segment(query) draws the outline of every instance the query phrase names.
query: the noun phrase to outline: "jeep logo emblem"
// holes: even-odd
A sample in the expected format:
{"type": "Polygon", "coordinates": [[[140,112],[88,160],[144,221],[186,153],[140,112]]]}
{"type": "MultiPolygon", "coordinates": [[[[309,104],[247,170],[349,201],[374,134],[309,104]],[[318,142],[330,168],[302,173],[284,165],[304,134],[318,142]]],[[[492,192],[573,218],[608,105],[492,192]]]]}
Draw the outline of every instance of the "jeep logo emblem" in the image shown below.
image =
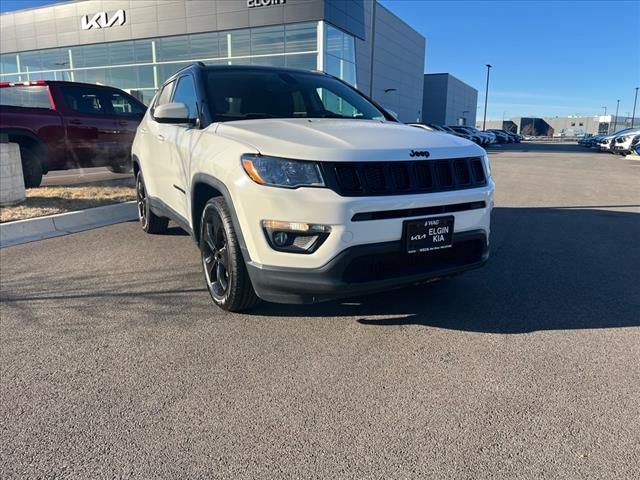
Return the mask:
{"type": "Polygon", "coordinates": [[[90,20],[88,15],[84,15],[81,19],[81,28],[84,30],[107,28],[111,27],[117,24],[120,26],[124,25],[126,21],[125,11],[122,9],[118,10],[109,17],[107,12],[102,12],[96,13],[90,20]]]}
{"type": "Polygon", "coordinates": [[[427,158],[431,155],[430,154],[429,152],[425,150],[426,151],[411,150],[410,154],[410,157],[422,157],[427,158]]]}

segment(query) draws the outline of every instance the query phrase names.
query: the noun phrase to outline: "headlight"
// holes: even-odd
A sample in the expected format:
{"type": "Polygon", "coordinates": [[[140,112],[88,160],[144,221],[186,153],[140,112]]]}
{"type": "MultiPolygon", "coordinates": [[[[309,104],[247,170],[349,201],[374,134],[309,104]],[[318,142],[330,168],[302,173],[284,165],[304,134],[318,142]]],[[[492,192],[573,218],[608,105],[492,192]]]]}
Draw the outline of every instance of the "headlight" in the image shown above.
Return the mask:
{"type": "Polygon", "coordinates": [[[311,161],[302,161],[277,158],[251,154],[242,155],[242,164],[245,171],[253,181],[259,184],[264,185],[292,188],[304,186],[325,186],[322,176],[319,164],[311,161]]]}
{"type": "Polygon", "coordinates": [[[483,157],[483,161],[485,165],[488,177],[491,177],[491,168],[489,158],[487,154],[486,153],[483,157]]]}

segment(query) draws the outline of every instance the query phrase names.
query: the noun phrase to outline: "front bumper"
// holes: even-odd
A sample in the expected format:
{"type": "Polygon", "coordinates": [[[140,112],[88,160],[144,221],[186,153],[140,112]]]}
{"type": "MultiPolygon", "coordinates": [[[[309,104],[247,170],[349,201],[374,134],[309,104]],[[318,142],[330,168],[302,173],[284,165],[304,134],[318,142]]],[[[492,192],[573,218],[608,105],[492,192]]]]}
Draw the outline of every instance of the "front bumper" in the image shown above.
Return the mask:
{"type": "Polygon", "coordinates": [[[613,151],[618,152],[626,152],[630,151],[630,143],[614,143],[612,147],[613,151]]]}
{"type": "Polygon", "coordinates": [[[403,221],[408,219],[433,216],[439,213],[397,215],[390,218],[384,216],[380,219],[356,221],[357,217],[370,214],[456,205],[483,201],[486,207],[450,213],[455,216],[455,234],[482,229],[489,237],[494,184],[491,179],[486,187],[424,194],[362,197],[342,197],[328,188],[302,188],[293,190],[260,186],[247,178],[245,182],[243,178],[231,198],[242,198],[244,201],[232,201],[237,217],[239,230],[243,235],[246,248],[244,259],[257,265],[292,268],[315,269],[323,267],[345,250],[358,246],[402,241],[403,221]],[[275,251],[268,242],[261,224],[262,220],[274,220],[331,226],[331,233],[318,249],[309,255],[275,251]]]}
{"type": "Polygon", "coordinates": [[[322,267],[313,269],[265,266],[251,262],[247,263],[248,271],[257,295],[266,301],[292,304],[313,303],[371,293],[427,282],[434,279],[449,276],[480,267],[487,261],[489,254],[487,233],[483,230],[455,233],[452,248],[426,254],[409,255],[403,252],[401,242],[388,242],[354,246],[343,251],[322,267]]]}

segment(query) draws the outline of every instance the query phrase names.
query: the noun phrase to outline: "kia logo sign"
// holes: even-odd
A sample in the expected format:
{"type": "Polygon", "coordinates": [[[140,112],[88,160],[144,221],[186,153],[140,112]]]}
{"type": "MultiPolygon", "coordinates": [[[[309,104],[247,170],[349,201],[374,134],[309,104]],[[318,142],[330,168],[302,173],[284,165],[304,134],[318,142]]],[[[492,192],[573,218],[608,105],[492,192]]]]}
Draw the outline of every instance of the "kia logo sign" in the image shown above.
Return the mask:
{"type": "Polygon", "coordinates": [[[121,26],[125,24],[126,20],[125,10],[121,9],[109,16],[106,12],[102,12],[96,13],[90,20],[88,15],[83,16],[81,20],[81,28],[85,30],[107,28],[117,25],[121,26]]]}
{"type": "Polygon", "coordinates": [[[411,150],[410,154],[410,157],[422,157],[427,158],[430,156],[430,152],[426,151],[411,150]]]}
{"type": "Polygon", "coordinates": [[[247,7],[249,8],[264,7],[268,6],[281,5],[286,3],[286,0],[247,0],[247,7]]]}

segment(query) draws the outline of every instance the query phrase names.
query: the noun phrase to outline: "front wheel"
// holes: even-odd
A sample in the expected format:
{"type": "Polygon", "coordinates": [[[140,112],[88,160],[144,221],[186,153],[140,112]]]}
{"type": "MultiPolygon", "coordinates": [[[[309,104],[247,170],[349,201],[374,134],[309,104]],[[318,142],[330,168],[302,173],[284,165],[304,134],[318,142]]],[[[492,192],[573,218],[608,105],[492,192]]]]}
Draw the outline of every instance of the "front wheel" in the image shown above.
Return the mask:
{"type": "Polygon", "coordinates": [[[249,309],[259,303],[259,299],[255,293],[249,277],[228,208],[223,198],[217,197],[209,200],[206,204],[202,213],[200,228],[200,250],[206,284],[211,297],[216,305],[225,310],[233,312],[238,312],[249,309]]]}
{"type": "Polygon", "coordinates": [[[168,228],[168,219],[166,218],[157,216],[150,208],[150,202],[146,190],[141,170],[136,175],[136,197],[139,221],[142,228],[146,233],[154,234],[163,233],[168,228]]]}

